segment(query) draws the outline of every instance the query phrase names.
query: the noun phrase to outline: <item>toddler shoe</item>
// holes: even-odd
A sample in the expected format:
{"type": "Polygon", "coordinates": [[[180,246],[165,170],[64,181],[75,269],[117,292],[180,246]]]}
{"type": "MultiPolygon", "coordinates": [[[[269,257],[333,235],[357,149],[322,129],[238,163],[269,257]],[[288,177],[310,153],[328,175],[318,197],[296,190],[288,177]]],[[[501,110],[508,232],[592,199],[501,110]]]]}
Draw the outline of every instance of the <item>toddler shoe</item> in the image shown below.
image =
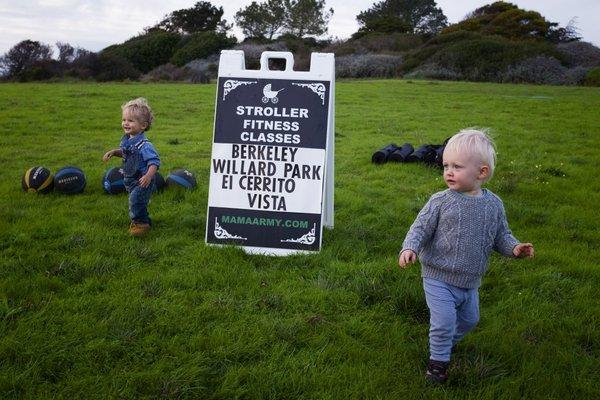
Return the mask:
{"type": "Polygon", "coordinates": [[[427,370],[426,369],[425,379],[430,382],[441,384],[445,382],[448,378],[448,370],[450,363],[441,361],[432,360],[430,359],[428,363],[427,370]]]}
{"type": "Polygon", "coordinates": [[[132,222],[130,226],[129,231],[132,236],[137,236],[135,237],[141,236],[147,233],[150,229],[150,225],[146,223],[136,223],[132,222]]]}

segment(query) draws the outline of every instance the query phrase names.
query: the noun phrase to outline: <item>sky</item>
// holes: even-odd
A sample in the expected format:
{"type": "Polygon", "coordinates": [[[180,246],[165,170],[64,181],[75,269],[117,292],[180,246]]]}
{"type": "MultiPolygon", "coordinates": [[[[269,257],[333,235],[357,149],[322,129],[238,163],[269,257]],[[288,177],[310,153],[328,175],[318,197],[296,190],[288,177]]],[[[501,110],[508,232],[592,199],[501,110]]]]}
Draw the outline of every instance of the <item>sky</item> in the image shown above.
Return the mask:
{"type": "MultiPolygon", "coordinates": [[[[197,0],[130,0],[126,2],[113,0],[0,0],[0,55],[4,54],[18,42],[28,39],[51,45],[61,42],[93,51],[98,51],[110,45],[121,43],[143,31],[144,28],[156,24],[167,14],[175,10],[193,7],[197,0]]],[[[510,2],[523,9],[538,11],[548,20],[566,26],[573,17],[583,40],[600,47],[600,0],[514,0],[510,2]]],[[[356,15],[372,6],[376,2],[369,0],[326,0],[326,7],[335,9],[329,25],[328,36],[346,39],[358,29],[356,15]]],[[[437,0],[437,5],[442,8],[450,23],[458,22],[470,11],[494,1],[464,0],[437,0]]],[[[234,23],[234,13],[250,4],[252,0],[211,0],[212,5],[223,7],[225,19],[230,23],[234,23]]],[[[240,40],[244,40],[240,28],[234,27],[233,34],[240,40]]]]}

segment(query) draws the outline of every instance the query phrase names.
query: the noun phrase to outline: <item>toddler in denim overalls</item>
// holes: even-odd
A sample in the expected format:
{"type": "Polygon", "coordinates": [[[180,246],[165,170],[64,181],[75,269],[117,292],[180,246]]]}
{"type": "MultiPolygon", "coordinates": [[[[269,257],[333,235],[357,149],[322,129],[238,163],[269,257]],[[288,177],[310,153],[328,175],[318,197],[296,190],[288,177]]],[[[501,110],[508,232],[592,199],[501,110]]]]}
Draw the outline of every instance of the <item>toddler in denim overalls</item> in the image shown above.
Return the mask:
{"type": "Polygon", "coordinates": [[[135,236],[141,236],[150,230],[151,222],[147,208],[150,198],[156,187],[154,176],[160,165],[159,156],[154,147],[144,134],[149,130],[154,118],[150,107],[145,99],[140,98],[130,101],[122,106],[122,127],[125,133],[121,140],[120,147],[109,151],[102,157],[105,162],[113,156],[123,157],[124,184],[129,195],[129,215],[131,219],[130,233],[135,236]]]}

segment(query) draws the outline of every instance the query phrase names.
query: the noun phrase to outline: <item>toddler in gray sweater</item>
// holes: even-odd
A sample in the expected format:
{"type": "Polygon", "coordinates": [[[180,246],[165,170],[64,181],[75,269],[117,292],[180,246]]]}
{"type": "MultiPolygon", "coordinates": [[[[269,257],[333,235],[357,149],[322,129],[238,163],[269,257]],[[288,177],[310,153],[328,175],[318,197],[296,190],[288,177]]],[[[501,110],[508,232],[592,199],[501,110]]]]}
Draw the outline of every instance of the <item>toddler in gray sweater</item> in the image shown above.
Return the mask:
{"type": "Polygon", "coordinates": [[[449,189],[434,194],[420,212],[406,235],[399,258],[400,267],[405,268],[416,261],[417,255],[421,264],[425,295],[430,314],[430,331],[429,335],[430,357],[425,378],[434,382],[442,383],[447,380],[450,355],[454,345],[476,326],[479,319],[479,302],[478,289],[487,266],[492,249],[508,257],[534,257],[534,249],[532,243],[519,243],[509,229],[502,201],[494,193],[480,186],[491,178],[495,165],[495,153],[494,144],[484,131],[467,129],[459,132],[448,141],[443,155],[444,181],[449,189]]]}

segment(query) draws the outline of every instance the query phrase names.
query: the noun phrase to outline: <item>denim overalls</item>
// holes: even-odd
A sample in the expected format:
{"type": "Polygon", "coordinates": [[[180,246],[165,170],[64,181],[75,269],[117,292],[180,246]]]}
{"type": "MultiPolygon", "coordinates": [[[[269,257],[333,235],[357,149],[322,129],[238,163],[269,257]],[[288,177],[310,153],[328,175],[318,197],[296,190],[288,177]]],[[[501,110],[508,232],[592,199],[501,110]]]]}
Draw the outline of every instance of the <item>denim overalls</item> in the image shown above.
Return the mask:
{"type": "Polygon", "coordinates": [[[141,132],[139,140],[137,135],[131,139],[126,135],[122,138],[121,147],[123,154],[123,168],[125,188],[129,194],[129,216],[133,223],[142,224],[151,224],[151,220],[148,213],[147,208],[151,195],[156,189],[155,179],[145,188],[141,187],[138,181],[146,172],[149,164],[161,165],[158,156],[151,143],[145,137],[141,132]]]}

